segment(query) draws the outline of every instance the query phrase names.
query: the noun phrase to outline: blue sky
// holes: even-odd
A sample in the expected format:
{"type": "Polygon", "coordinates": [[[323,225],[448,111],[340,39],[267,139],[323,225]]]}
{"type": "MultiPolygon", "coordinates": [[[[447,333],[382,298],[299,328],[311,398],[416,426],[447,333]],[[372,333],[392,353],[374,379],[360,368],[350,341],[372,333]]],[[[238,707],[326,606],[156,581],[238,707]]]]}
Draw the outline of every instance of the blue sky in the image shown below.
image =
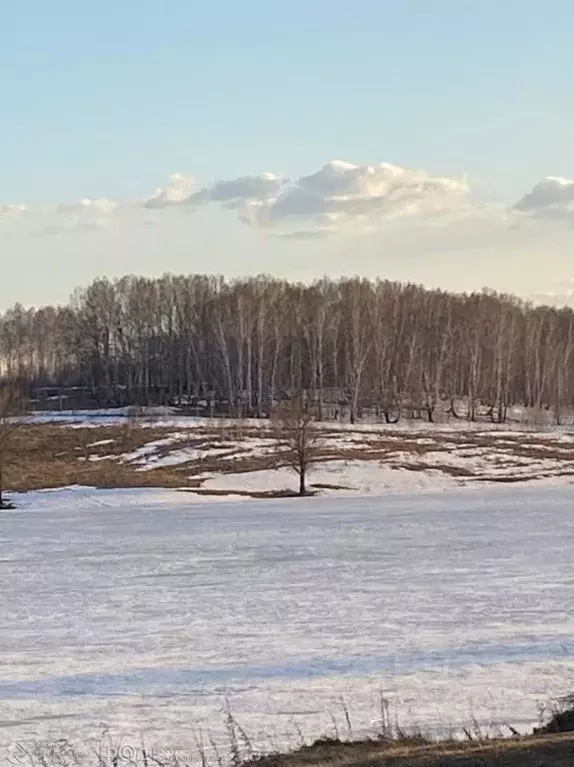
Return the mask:
{"type": "MultiPolygon", "coordinates": [[[[473,201],[513,205],[547,175],[574,179],[574,153],[570,150],[574,128],[574,4],[569,0],[514,0],[470,2],[459,0],[260,0],[196,2],[192,0],[100,0],[96,4],[67,0],[18,0],[0,8],[0,65],[2,76],[0,134],[0,204],[57,205],[80,198],[145,199],[174,171],[193,176],[201,189],[219,181],[270,171],[291,180],[313,173],[334,158],[365,166],[385,162],[409,168],[423,168],[433,177],[459,178],[468,173],[473,201]]],[[[10,245],[41,263],[44,255],[67,250],[92,253],[93,266],[85,269],[85,280],[98,272],[97,246],[78,241],[57,244],[11,232],[10,245]]],[[[191,239],[211,252],[226,248],[240,227],[225,213],[227,235],[202,212],[191,239]]],[[[173,247],[165,217],[156,251],[146,254],[147,269],[173,247]]],[[[14,287],[38,302],[43,294],[29,290],[16,273],[14,287]]],[[[284,244],[268,241],[268,253],[290,259],[284,244]]],[[[166,265],[176,270],[185,266],[181,253],[166,265]]],[[[174,226],[174,236],[185,237],[187,221],[174,226]]],[[[330,253],[341,252],[340,243],[321,253],[327,265],[330,253]]],[[[548,238],[563,245],[568,234],[551,233],[548,238]]],[[[60,293],[45,289],[46,301],[60,293]]],[[[244,231],[245,253],[252,247],[244,231]]]]}

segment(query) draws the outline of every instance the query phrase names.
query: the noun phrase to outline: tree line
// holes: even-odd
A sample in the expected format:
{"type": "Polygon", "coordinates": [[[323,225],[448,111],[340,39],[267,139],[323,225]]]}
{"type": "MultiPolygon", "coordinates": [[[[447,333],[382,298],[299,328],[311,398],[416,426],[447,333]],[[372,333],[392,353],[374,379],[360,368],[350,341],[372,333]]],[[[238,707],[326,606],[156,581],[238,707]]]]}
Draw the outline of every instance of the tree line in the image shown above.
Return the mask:
{"type": "Polygon", "coordinates": [[[170,404],[201,401],[239,416],[266,416],[276,403],[303,391],[320,419],[340,406],[354,422],[367,407],[389,422],[406,412],[433,420],[438,409],[448,408],[453,415],[473,420],[486,411],[494,421],[505,422],[511,405],[550,409],[559,423],[563,411],[574,406],[574,312],[569,308],[535,306],[516,297],[487,290],[463,295],[385,280],[323,279],[307,285],[262,276],[232,281],[205,275],[180,276],[166,275],[155,280],[131,275],[118,280],[96,279],[87,288],[76,291],[67,305],[27,309],[17,304],[0,316],[0,371],[3,378],[21,381],[30,389],[76,387],[90,391],[101,405],[170,404]]]}

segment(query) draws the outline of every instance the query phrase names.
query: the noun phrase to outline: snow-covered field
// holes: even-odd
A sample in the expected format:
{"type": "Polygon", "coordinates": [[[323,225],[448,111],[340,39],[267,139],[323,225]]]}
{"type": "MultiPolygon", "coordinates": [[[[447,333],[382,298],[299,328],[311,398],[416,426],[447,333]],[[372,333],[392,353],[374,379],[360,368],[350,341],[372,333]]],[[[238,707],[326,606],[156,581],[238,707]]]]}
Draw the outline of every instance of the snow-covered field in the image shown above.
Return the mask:
{"type": "Polygon", "coordinates": [[[524,729],[537,722],[537,705],[574,690],[574,496],[570,487],[497,487],[377,497],[341,497],[223,502],[171,490],[90,490],[83,487],[18,496],[19,510],[0,513],[0,575],[2,612],[0,638],[0,743],[52,742],[66,736],[83,751],[101,739],[139,747],[141,733],[149,746],[194,748],[199,727],[220,743],[226,740],[223,711],[225,700],[255,746],[270,748],[333,732],[332,715],[341,735],[348,734],[341,699],[347,704],[355,735],[378,725],[378,698],[382,692],[404,725],[443,730],[477,721],[483,726],[512,724],[524,729]]]}

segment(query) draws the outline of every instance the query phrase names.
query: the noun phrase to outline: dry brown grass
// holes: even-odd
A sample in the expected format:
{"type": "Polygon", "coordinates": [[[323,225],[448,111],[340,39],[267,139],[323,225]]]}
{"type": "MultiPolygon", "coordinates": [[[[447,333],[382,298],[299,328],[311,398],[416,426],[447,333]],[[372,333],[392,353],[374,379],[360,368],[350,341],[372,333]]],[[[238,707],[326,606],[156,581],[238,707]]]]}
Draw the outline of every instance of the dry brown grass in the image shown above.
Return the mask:
{"type": "MultiPolygon", "coordinates": [[[[263,454],[246,450],[249,440],[270,439],[273,433],[263,426],[256,428],[239,423],[214,421],[212,425],[187,431],[166,427],[132,425],[73,428],[54,424],[23,425],[16,430],[6,467],[6,490],[18,491],[52,488],[75,484],[99,487],[176,487],[201,490],[201,475],[207,473],[242,473],[286,466],[279,453],[263,454]],[[174,450],[190,449],[190,459],[178,464],[141,471],[137,465],[120,458],[147,445],[170,437],[170,443],[157,446],[155,456],[160,459],[174,450]],[[217,456],[204,453],[216,448],[220,451],[217,456]],[[107,444],[93,444],[108,440],[107,444]]],[[[533,460],[532,477],[547,475],[542,467],[536,468],[535,463],[541,459],[554,459],[561,464],[560,475],[574,475],[574,446],[557,443],[551,435],[518,433],[514,435],[478,432],[384,432],[384,428],[379,434],[345,431],[345,442],[335,442],[342,432],[329,428],[325,429],[325,441],[318,453],[318,460],[358,460],[380,462],[389,466],[416,471],[436,470],[468,481],[515,482],[526,478],[522,472],[511,474],[512,465],[507,463],[509,472],[500,476],[477,474],[475,467],[449,463],[448,457],[460,446],[467,450],[477,448],[493,453],[495,465],[497,455],[517,459],[517,467],[525,457],[533,460]],[[445,454],[444,462],[433,457],[432,466],[424,460],[428,452],[445,454]]],[[[266,498],[270,494],[245,492],[240,494],[266,498]]],[[[202,491],[202,494],[218,495],[215,491],[202,491]]],[[[328,489],[349,489],[332,485],[328,489]]]]}
{"type": "Polygon", "coordinates": [[[12,448],[6,462],[6,489],[11,492],[60,487],[74,484],[101,487],[143,487],[147,486],[192,487],[199,484],[184,472],[178,472],[177,467],[141,472],[134,467],[114,460],[89,461],[88,456],[118,455],[133,451],[151,441],[166,437],[171,430],[149,428],[143,429],[131,429],[121,426],[73,429],[54,425],[22,425],[14,434],[12,448]],[[115,440],[111,444],[93,446],[93,443],[108,439],[115,440]]]}
{"type": "MultiPolygon", "coordinates": [[[[201,481],[194,476],[205,472],[248,472],[278,465],[276,457],[254,456],[242,456],[238,449],[231,447],[227,454],[179,464],[173,466],[138,470],[138,466],[119,460],[122,455],[132,453],[150,443],[173,436],[173,428],[113,426],[94,428],[70,428],[63,425],[36,425],[22,425],[15,433],[11,450],[6,462],[6,490],[14,492],[79,485],[103,488],[130,487],[162,487],[186,489],[202,495],[216,496],[235,495],[262,498],[288,497],[293,494],[288,491],[252,492],[244,491],[235,492],[200,489],[201,481]]],[[[175,443],[158,447],[155,455],[162,457],[174,449],[220,447],[237,438],[237,429],[224,429],[220,427],[198,433],[192,432],[175,443]]],[[[242,430],[241,438],[261,436],[261,432],[242,430]]]]}
{"type": "Polygon", "coordinates": [[[574,733],[561,735],[462,743],[450,742],[432,744],[416,742],[365,741],[353,743],[334,741],[321,741],[309,747],[305,747],[291,754],[266,757],[255,762],[260,767],[376,767],[574,767],[574,733]]]}

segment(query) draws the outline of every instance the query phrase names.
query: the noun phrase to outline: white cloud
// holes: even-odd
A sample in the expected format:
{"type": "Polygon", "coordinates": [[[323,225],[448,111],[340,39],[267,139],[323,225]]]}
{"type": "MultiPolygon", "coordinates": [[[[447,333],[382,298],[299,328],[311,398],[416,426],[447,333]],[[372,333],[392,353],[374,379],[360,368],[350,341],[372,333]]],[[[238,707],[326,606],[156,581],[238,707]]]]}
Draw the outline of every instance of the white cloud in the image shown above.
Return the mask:
{"type": "Polygon", "coordinates": [[[335,159],[314,172],[291,181],[271,172],[241,176],[198,188],[194,179],[181,173],[172,174],[165,185],[145,199],[117,201],[107,198],[81,198],[73,202],[52,206],[0,205],[0,232],[28,232],[36,235],[57,234],[70,230],[89,231],[122,226],[126,228],[166,220],[166,227],[175,227],[175,216],[164,216],[164,210],[189,211],[203,205],[208,215],[221,216],[220,207],[235,209],[239,221],[278,240],[302,241],[367,236],[376,238],[403,237],[422,249],[430,247],[428,233],[432,230],[441,229],[440,239],[466,249],[473,243],[497,240],[501,243],[524,241],[526,235],[541,239],[556,237],[564,241],[564,232],[558,221],[574,224],[574,181],[556,177],[545,178],[514,205],[495,204],[480,205],[474,202],[467,177],[451,178],[386,163],[363,166],[335,159]]]}
{"type": "Polygon", "coordinates": [[[529,215],[547,218],[570,220],[574,220],[574,181],[559,177],[547,177],[535,185],[531,192],[522,197],[515,206],[516,210],[529,215]]]}
{"type": "Polygon", "coordinates": [[[236,206],[247,201],[260,201],[274,198],[280,190],[284,182],[281,176],[266,172],[259,175],[248,175],[225,181],[221,181],[208,188],[204,188],[193,197],[191,201],[211,201],[224,203],[232,207],[236,206]]]}
{"type": "Polygon", "coordinates": [[[165,187],[156,189],[155,193],[143,203],[144,207],[159,209],[181,204],[189,201],[195,192],[196,185],[194,179],[181,173],[175,173],[168,176],[168,181],[165,187]]]}
{"type": "Polygon", "coordinates": [[[424,170],[412,170],[384,163],[377,165],[357,165],[337,160],[328,163],[313,174],[301,177],[295,184],[287,187],[276,197],[252,201],[241,210],[241,217],[245,222],[264,227],[287,225],[312,224],[319,228],[344,229],[357,223],[377,227],[394,218],[414,215],[436,215],[461,207],[470,189],[467,180],[432,176],[424,170]]]}
{"type": "Polygon", "coordinates": [[[107,215],[113,213],[119,204],[106,198],[95,199],[89,198],[82,198],[72,203],[63,203],[57,207],[57,212],[63,215],[68,216],[76,214],[93,213],[107,215]]]}
{"type": "Polygon", "coordinates": [[[37,236],[50,235],[56,235],[74,229],[89,231],[96,229],[104,229],[111,226],[112,219],[119,207],[118,202],[105,198],[94,199],[90,198],[82,198],[70,203],[63,203],[55,207],[44,206],[28,209],[29,217],[29,226],[33,234],[37,236]]]}

